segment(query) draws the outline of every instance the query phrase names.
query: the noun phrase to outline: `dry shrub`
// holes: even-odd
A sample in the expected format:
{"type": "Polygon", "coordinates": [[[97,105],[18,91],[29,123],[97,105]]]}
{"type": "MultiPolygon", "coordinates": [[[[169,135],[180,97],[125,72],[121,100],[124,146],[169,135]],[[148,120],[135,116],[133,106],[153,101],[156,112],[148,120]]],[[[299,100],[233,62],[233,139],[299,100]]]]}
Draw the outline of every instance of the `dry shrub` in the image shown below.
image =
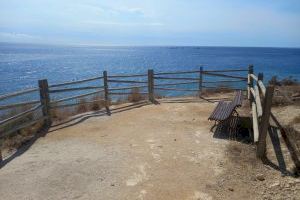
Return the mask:
{"type": "Polygon", "coordinates": [[[280,106],[292,104],[284,97],[282,96],[274,96],[272,100],[272,105],[275,106],[280,106]]]}
{"type": "MultiPolygon", "coordinates": [[[[40,121],[28,127],[24,128],[23,128],[12,133],[8,136],[4,138],[3,144],[3,148],[9,149],[13,149],[18,148],[23,144],[25,143],[33,137],[34,137],[36,133],[42,129],[44,125],[44,121],[40,121]]],[[[35,119],[34,114],[32,113],[18,120],[8,124],[8,125],[4,127],[1,131],[6,132],[27,122],[29,122],[35,119]]],[[[11,110],[0,118],[4,119],[14,116],[22,112],[29,110],[32,106],[26,105],[28,106],[24,106],[16,108],[11,109],[11,110]]]]}
{"type": "Polygon", "coordinates": [[[42,121],[40,121],[29,127],[24,128],[17,131],[18,132],[13,133],[9,136],[8,136],[4,139],[3,146],[4,149],[8,149],[10,150],[17,149],[34,137],[43,127],[44,126],[44,122],[42,121]]]}
{"type": "Polygon", "coordinates": [[[295,142],[296,146],[300,152],[300,132],[296,130],[292,124],[284,126],[284,129],[287,133],[291,140],[291,142],[295,142]]]}
{"type": "Polygon", "coordinates": [[[226,86],[219,86],[216,88],[206,88],[202,90],[202,95],[209,95],[219,93],[229,93],[234,91],[235,90],[226,86]]]}
{"type": "Polygon", "coordinates": [[[288,77],[281,80],[278,79],[277,76],[273,76],[269,81],[269,84],[277,86],[286,86],[299,85],[299,83],[297,79],[295,79],[291,76],[288,77]]]}
{"type": "MultiPolygon", "coordinates": [[[[10,123],[6,126],[5,126],[0,130],[4,132],[11,129],[12,127],[16,127],[22,124],[33,120],[34,119],[34,115],[35,114],[31,113],[15,121],[10,123]]],[[[29,105],[25,105],[27,106],[18,107],[10,109],[9,112],[6,113],[2,115],[0,119],[3,120],[7,119],[8,118],[12,117],[18,114],[26,111],[30,109],[32,107],[29,105]]]]}
{"type": "Polygon", "coordinates": [[[293,95],[297,94],[299,89],[299,86],[277,86],[275,90],[272,102],[273,107],[274,106],[280,106],[289,105],[297,103],[296,101],[293,101],[293,95]]]}
{"type": "Polygon", "coordinates": [[[105,107],[105,101],[103,95],[95,95],[94,97],[93,95],[92,101],[93,101],[89,106],[89,110],[97,111],[98,110],[103,109],[101,108],[105,107]]]}
{"type": "Polygon", "coordinates": [[[298,116],[294,118],[292,122],[293,124],[297,124],[300,123],[300,116],[298,116]]]}
{"type": "Polygon", "coordinates": [[[85,98],[80,98],[79,100],[79,104],[76,109],[76,112],[77,114],[87,112],[88,110],[87,102],[86,102],[85,98]]]}
{"type": "Polygon", "coordinates": [[[160,99],[165,98],[165,96],[159,93],[156,93],[155,95],[155,99],[160,99]]]}
{"type": "Polygon", "coordinates": [[[50,109],[50,115],[52,119],[53,120],[62,121],[75,114],[74,109],[74,107],[56,107],[62,104],[56,103],[52,106],[54,107],[50,109]]]}
{"type": "MultiPolygon", "coordinates": [[[[88,100],[85,98],[80,98],[78,103],[80,103],[78,105],[70,106],[66,107],[54,108],[50,110],[51,118],[58,121],[63,121],[73,115],[74,115],[90,111],[96,111],[101,109],[105,107],[106,105],[103,95],[102,95],[96,94],[98,95],[93,96],[90,101],[86,101],[88,100]]],[[[60,104],[55,104],[54,107],[59,105],[60,104]]],[[[107,103],[110,104],[110,101],[107,103]]]]}
{"type": "Polygon", "coordinates": [[[62,121],[66,120],[66,119],[75,114],[74,109],[75,108],[66,107],[62,107],[60,108],[55,108],[51,109],[50,113],[51,117],[53,120],[62,121]]]}
{"type": "Polygon", "coordinates": [[[140,93],[139,88],[134,88],[131,90],[131,94],[129,94],[128,99],[129,102],[138,102],[142,100],[145,100],[145,97],[140,93]]]}

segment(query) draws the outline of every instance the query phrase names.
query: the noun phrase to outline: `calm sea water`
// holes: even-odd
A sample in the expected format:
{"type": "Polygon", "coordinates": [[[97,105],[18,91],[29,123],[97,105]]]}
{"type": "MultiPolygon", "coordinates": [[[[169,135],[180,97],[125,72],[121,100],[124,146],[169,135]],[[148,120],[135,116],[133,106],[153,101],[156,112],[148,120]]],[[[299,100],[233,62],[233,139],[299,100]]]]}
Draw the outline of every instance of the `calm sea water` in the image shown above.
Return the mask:
{"type": "Polygon", "coordinates": [[[3,94],[26,88],[37,86],[37,80],[47,78],[50,84],[57,83],[91,77],[101,75],[103,70],[107,70],[109,74],[136,73],[144,73],[150,68],[156,71],[197,70],[201,64],[206,69],[230,69],[246,67],[252,63],[256,72],[263,72],[266,79],[270,79],[270,77],[276,75],[281,78],[291,76],[300,80],[300,49],[276,48],[249,48],[227,47],[100,47],[75,47],[57,46],[37,45],[0,43],[0,94],[3,94]]]}

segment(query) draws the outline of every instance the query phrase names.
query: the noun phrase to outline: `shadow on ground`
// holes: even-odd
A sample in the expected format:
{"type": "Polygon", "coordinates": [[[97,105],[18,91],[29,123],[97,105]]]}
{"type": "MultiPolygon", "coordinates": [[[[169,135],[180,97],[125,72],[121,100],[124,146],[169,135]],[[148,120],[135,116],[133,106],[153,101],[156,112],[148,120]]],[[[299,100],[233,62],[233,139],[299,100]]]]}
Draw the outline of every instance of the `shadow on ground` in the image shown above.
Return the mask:
{"type": "Polygon", "coordinates": [[[43,128],[29,140],[26,142],[11,155],[10,156],[5,158],[0,164],[0,168],[4,167],[6,165],[10,162],[17,157],[21,156],[24,153],[41,137],[45,136],[49,133],[69,127],[70,127],[85,121],[86,120],[93,117],[106,116],[110,116],[110,115],[138,108],[151,104],[151,102],[145,101],[141,102],[135,103],[129,105],[119,106],[115,108],[106,108],[103,110],[96,111],[91,113],[85,113],[71,118],[65,121],[55,124],[50,127],[45,127],[43,128]]]}
{"type": "MultiPolygon", "coordinates": [[[[251,119],[248,117],[240,117],[239,121],[236,128],[234,132],[232,133],[229,128],[229,123],[225,124],[218,124],[215,129],[213,137],[219,139],[232,140],[247,144],[253,144],[253,136],[251,126],[251,119]]],[[[275,155],[277,162],[272,161],[267,155],[263,160],[263,164],[267,165],[276,170],[281,172],[284,176],[286,175],[296,177],[294,176],[299,176],[298,171],[288,171],[282,148],[281,141],[279,137],[280,131],[277,127],[270,126],[268,132],[271,142],[275,155]]],[[[289,147],[288,149],[290,154],[293,155],[294,153],[289,147]]],[[[295,164],[295,159],[293,159],[293,160],[295,164]]]]}
{"type": "Polygon", "coordinates": [[[213,129],[213,137],[218,139],[233,140],[237,141],[242,143],[251,144],[253,140],[252,141],[252,136],[250,128],[250,125],[251,121],[249,117],[245,117],[242,116],[238,117],[232,117],[231,121],[232,120],[237,121],[236,125],[234,128],[230,127],[230,122],[224,123],[218,123],[213,129]]]}

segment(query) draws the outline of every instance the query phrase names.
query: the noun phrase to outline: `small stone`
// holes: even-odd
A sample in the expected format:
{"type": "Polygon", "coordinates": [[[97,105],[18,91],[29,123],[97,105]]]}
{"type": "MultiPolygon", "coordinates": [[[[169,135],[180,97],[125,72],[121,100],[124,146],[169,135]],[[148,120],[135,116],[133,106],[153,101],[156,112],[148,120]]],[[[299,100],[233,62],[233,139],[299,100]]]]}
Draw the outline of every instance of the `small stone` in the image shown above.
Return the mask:
{"type": "Polygon", "coordinates": [[[174,141],[177,141],[175,138],[174,141]]]}
{"type": "Polygon", "coordinates": [[[272,188],[280,186],[280,183],[278,182],[276,182],[274,183],[270,185],[269,184],[269,188],[272,188]]]}
{"type": "Polygon", "coordinates": [[[257,174],[256,177],[256,179],[260,181],[264,181],[265,179],[264,175],[262,174],[257,174]]]}
{"type": "Polygon", "coordinates": [[[300,184],[300,179],[296,179],[293,181],[297,184],[300,184]]]}
{"type": "Polygon", "coordinates": [[[229,187],[228,190],[232,192],[235,190],[231,187],[229,187]]]}
{"type": "Polygon", "coordinates": [[[292,93],[292,97],[300,97],[300,92],[298,92],[293,94],[292,93]]]}
{"type": "Polygon", "coordinates": [[[111,186],[115,186],[116,185],[112,183],[111,186]]]}

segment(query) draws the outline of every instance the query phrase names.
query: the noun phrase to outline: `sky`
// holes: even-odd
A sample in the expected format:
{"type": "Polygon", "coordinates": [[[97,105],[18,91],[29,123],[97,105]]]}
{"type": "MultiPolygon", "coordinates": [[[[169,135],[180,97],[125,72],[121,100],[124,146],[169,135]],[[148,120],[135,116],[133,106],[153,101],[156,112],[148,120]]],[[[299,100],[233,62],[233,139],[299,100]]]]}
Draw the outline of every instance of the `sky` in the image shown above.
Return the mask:
{"type": "Polygon", "coordinates": [[[35,43],[58,44],[93,45],[127,45],[192,46],[245,46],[268,47],[300,47],[300,0],[294,0],[167,0],[0,0],[0,42],[35,43]]]}

